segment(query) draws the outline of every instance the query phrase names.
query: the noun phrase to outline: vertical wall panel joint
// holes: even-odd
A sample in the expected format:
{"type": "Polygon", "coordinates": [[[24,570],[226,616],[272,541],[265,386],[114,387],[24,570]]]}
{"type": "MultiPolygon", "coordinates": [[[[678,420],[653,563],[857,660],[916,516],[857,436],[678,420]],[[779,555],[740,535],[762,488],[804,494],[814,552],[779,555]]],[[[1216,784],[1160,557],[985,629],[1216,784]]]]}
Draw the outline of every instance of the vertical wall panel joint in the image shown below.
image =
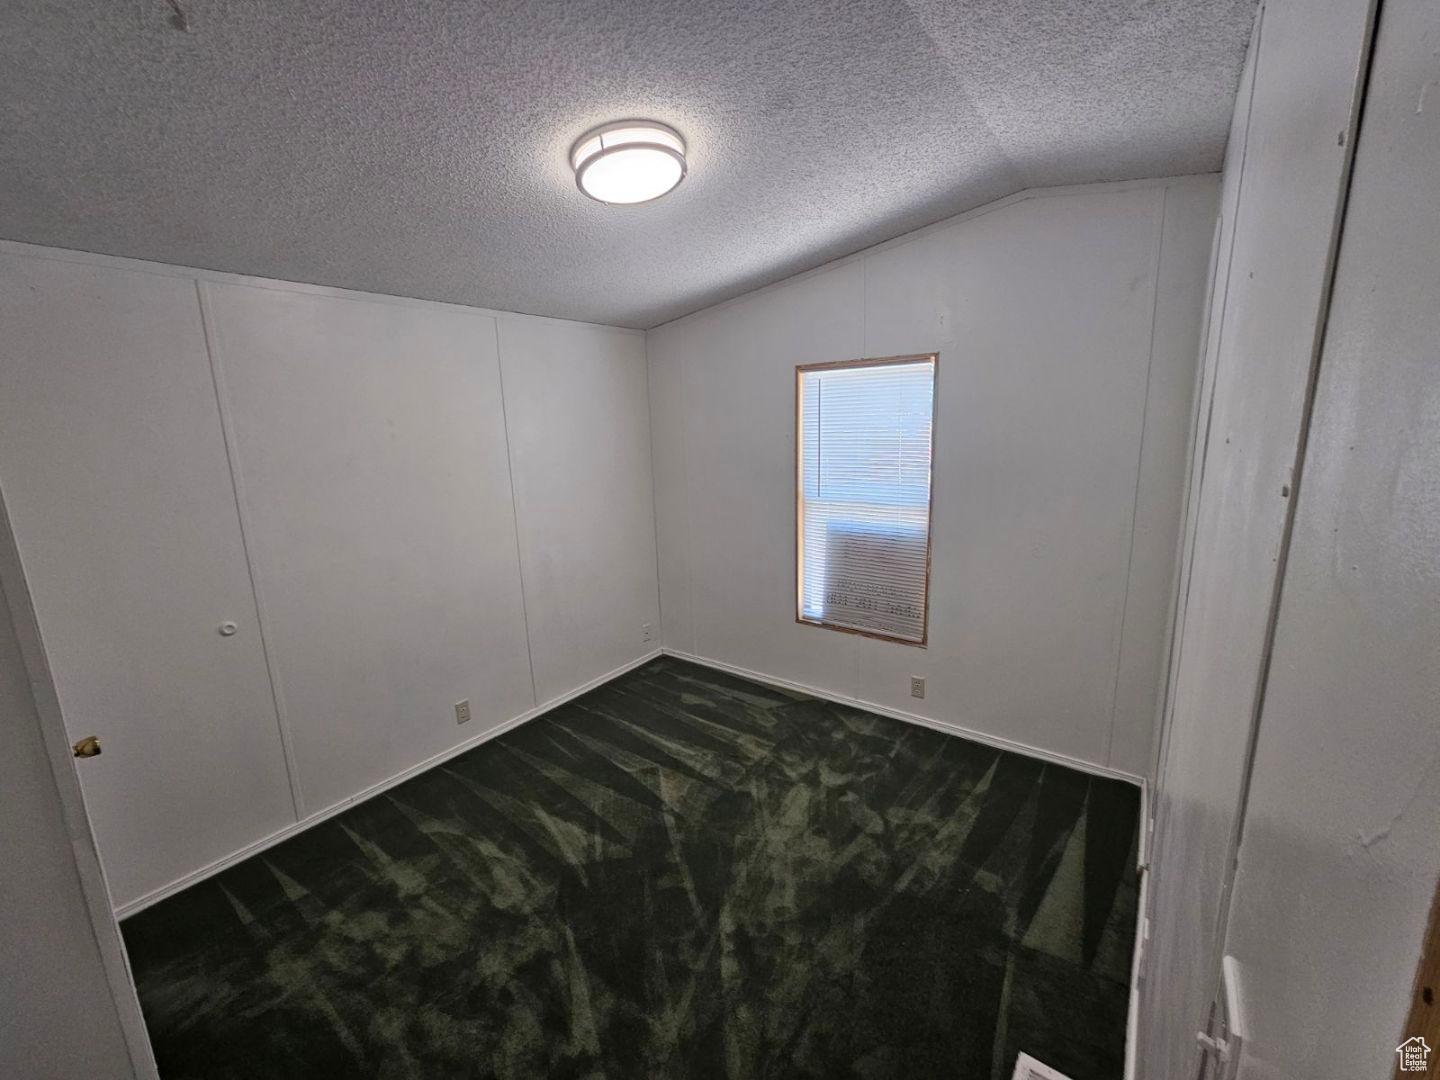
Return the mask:
{"type": "Polygon", "coordinates": [[[514,462],[514,450],[510,434],[508,407],[504,385],[504,360],[498,318],[491,317],[501,403],[502,423],[506,448],[507,470],[512,506],[512,519],[515,541],[516,565],[520,591],[529,670],[532,689],[532,705],[540,704],[534,668],[529,609],[529,601],[526,593],[519,519],[519,502],[516,492],[514,462]]]}
{"type": "Polygon", "coordinates": [[[1125,633],[1130,611],[1131,583],[1133,579],[1136,530],[1144,471],[1145,449],[1150,407],[1149,395],[1156,351],[1156,328],[1159,316],[1160,280],[1164,246],[1168,185],[1160,189],[1156,228],[1156,239],[1150,276],[1152,295],[1146,370],[1141,407],[1142,417],[1137,451],[1124,590],[1122,594],[1120,626],[1114,664],[1115,672],[1112,693],[1112,707],[1105,735],[1104,764],[1113,767],[1113,744],[1120,699],[1120,688],[1125,656],[1125,633]]]}
{"type": "Polygon", "coordinates": [[[649,425],[649,439],[650,499],[651,521],[655,547],[655,576],[656,610],[659,630],[658,635],[662,645],[666,636],[663,594],[661,586],[660,551],[660,535],[658,505],[658,487],[655,468],[658,455],[656,451],[656,421],[652,388],[649,336],[647,332],[643,335],[645,362],[646,408],[649,425]]]}
{"type": "Polygon", "coordinates": [[[306,815],[303,791],[295,756],[290,728],[272,645],[267,630],[267,619],[253,545],[249,511],[239,461],[233,418],[224,373],[222,354],[208,286],[197,278],[194,283],[199,311],[221,426],[222,438],[231,479],[240,538],[257,619],[257,629],[268,680],[296,822],[303,820],[306,815]]]}

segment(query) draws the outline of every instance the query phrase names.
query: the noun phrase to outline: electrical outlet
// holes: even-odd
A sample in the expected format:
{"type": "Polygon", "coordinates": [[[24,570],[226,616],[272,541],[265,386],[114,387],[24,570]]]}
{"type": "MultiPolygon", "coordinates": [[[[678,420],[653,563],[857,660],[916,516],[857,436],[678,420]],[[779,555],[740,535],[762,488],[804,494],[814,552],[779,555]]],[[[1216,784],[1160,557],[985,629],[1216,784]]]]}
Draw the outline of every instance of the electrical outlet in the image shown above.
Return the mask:
{"type": "Polygon", "coordinates": [[[467,699],[456,703],[454,707],[457,726],[467,723],[471,718],[470,703],[467,699]]]}
{"type": "Polygon", "coordinates": [[[912,697],[919,699],[925,698],[925,677],[912,677],[910,681],[910,692],[912,697]]]}
{"type": "Polygon", "coordinates": [[[642,643],[654,643],[656,635],[652,624],[647,622],[642,624],[641,630],[642,632],[642,643]]]}

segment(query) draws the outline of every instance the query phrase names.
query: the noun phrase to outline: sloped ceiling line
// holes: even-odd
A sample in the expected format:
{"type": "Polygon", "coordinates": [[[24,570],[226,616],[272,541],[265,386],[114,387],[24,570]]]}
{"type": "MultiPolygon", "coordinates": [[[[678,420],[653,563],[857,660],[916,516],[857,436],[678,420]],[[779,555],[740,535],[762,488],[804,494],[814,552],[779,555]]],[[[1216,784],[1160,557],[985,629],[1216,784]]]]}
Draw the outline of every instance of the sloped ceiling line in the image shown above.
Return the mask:
{"type": "Polygon", "coordinates": [[[182,0],[183,31],[170,0],[16,0],[0,6],[0,238],[304,282],[644,329],[1027,188],[1218,170],[1255,0],[588,0],[500,0],[461,4],[440,0],[310,0],[304,5],[182,0]],[[565,156],[581,132],[608,119],[649,117],[677,127],[689,143],[690,175],[671,195],[641,207],[603,207],[578,193],[565,156]]]}

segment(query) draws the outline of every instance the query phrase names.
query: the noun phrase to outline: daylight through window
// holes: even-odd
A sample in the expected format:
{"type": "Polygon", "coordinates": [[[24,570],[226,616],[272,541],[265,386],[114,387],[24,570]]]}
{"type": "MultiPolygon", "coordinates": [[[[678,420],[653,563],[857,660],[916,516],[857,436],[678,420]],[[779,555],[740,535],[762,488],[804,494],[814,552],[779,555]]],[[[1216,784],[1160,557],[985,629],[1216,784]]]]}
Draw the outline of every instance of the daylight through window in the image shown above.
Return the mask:
{"type": "Polygon", "coordinates": [[[798,620],[924,646],[927,632],[932,446],[936,355],[926,355],[797,367],[797,546],[798,620]]]}

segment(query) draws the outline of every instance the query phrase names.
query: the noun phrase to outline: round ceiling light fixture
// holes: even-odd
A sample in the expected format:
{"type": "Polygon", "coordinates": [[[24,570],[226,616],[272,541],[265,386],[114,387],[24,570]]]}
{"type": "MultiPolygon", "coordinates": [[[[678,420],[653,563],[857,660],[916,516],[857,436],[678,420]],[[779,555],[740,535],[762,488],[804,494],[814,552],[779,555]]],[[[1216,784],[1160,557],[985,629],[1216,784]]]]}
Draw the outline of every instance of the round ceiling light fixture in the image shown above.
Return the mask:
{"type": "Polygon", "coordinates": [[[686,175],[685,143],[681,136],[671,128],[653,121],[621,121],[594,129],[581,138],[571,151],[571,164],[575,171],[577,185],[584,194],[602,203],[628,205],[651,201],[673,190],[686,175]]]}

